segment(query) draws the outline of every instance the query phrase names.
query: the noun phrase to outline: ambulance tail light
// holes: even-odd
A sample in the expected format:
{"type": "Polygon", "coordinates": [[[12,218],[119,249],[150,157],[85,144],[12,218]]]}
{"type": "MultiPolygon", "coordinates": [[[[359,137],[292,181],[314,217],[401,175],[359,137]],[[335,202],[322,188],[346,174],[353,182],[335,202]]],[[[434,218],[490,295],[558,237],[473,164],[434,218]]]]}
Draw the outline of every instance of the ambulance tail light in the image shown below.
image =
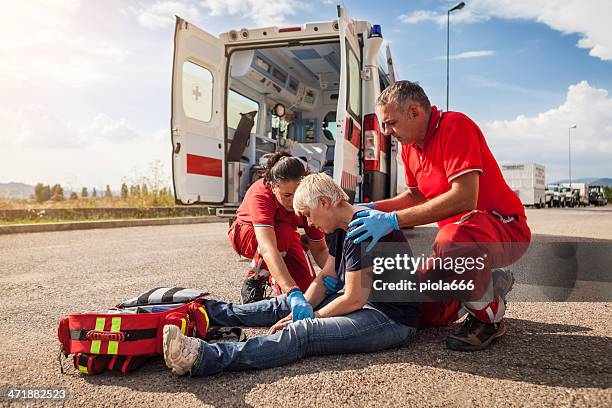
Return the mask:
{"type": "Polygon", "coordinates": [[[379,129],[378,120],[376,114],[369,114],[364,117],[364,169],[367,171],[374,171],[379,170],[379,159],[380,155],[379,136],[380,132],[379,129]]]}

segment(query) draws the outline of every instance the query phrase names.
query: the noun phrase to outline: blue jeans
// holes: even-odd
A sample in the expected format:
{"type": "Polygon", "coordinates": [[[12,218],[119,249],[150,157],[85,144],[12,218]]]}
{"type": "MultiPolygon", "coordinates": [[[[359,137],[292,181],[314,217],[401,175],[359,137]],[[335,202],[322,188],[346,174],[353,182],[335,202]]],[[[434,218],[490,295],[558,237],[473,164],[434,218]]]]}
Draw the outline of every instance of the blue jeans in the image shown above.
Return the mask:
{"type": "MultiPolygon", "coordinates": [[[[319,355],[373,352],[389,348],[407,345],[414,339],[416,328],[397,323],[378,310],[366,305],[364,308],[344,316],[326,318],[306,319],[294,322],[275,334],[252,337],[245,342],[227,342],[209,343],[201,340],[199,355],[191,371],[191,376],[208,376],[224,371],[237,371],[275,367],[294,362],[308,356],[319,355]]],[[[241,305],[210,300],[205,303],[211,325],[232,326],[269,327],[290,313],[290,306],[285,295],[272,299],[241,305]]],[[[335,298],[338,294],[327,297],[318,308],[323,306],[335,298]]]]}

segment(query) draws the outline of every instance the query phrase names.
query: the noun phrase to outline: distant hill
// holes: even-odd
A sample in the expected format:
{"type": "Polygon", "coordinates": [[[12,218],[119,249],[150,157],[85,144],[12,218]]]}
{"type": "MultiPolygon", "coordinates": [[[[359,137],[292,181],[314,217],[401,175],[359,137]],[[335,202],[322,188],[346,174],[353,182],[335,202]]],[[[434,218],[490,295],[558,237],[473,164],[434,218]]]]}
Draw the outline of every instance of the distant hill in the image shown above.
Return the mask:
{"type": "Polygon", "coordinates": [[[34,193],[34,186],[28,185],[23,183],[13,182],[7,183],[0,183],[0,197],[15,198],[27,198],[34,193]]]}
{"type": "MultiPolygon", "coordinates": [[[[572,179],[572,183],[586,183],[595,185],[599,185],[608,186],[612,187],[612,178],[602,178],[588,177],[586,178],[572,179]]],[[[564,180],[557,181],[553,183],[548,183],[551,184],[569,183],[569,179],[562,179],[564,180]]]]}

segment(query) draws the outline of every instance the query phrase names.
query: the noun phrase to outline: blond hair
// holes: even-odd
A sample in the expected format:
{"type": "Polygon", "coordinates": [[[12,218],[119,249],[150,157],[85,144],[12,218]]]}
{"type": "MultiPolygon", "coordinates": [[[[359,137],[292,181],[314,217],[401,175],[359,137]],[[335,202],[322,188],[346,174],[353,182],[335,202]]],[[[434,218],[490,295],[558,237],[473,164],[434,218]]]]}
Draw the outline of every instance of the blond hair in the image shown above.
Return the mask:
{"type": "Polygon", "coordinates": [[[335,206],[343,200],[348,201],[349,197],[333,180],[330,176],[324,173],[314,173],[303,178],[295,192],[293,202],[294,209],[298,214],[307,209],[318,208],[318,200],[321,196],[329,198],[335,206]]]}

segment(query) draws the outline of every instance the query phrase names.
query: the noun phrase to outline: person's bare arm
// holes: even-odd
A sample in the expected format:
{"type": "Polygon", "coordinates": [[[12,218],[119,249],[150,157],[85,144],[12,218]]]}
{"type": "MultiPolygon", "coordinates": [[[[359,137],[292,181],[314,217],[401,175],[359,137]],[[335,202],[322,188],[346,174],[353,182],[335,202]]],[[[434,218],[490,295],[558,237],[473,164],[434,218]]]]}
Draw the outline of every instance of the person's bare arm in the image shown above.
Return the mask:
{"type": "Polygon", "coordinates": [[[405,191],[394,197],[389,199],[378,201],[375,203],[376,209],[381,211],[388,212],[400,210],[412,207],[422,203],[426,201],[426,198],[418,188],[410,188],[405,191]]]}
{"type": "Polygon", "coordinates": [[[372,267],[356,271],[345,272],[345,292],[323,307],[314,314],[315,318],[321,318],[345,315],[360,309],[367,303],[371,289],[372,281],[372,267]]]}
{"type": "Polygon", "coordinates": [[[309,239],[309,247],[312,254],[317,264],[320,268],[324,268],[327,261],[329,255],[329,251],[326,243],[325,238],[317,241],[313,241],[309,239]]]}
{"type": "MultiPolygon", "coordinates": [[[[326,298],[326,291],[323,280],[323,276],[337,276],[335,272],[335,259],[333,256],[329,255],[325,264],[322,269],[322,270],[311,284],[304,295],[307,301],[315,308],[326,298]]],[[[292,315],[288,314],[285,318],[281,319],[269,329],[268,334],[273,334],[283,329],[287,326],[292,323],[292,315]]]]}
{"type": "Polygon", "coordinates": [[[335,257],[328,254],[327,260],[321,271],[317,276],[313,282],[312,282],[304,295],[307,301],[315,308],[325,299],[326,295],[326,289],[323,281],[323,277],[328,276],[337,277],[335,270],[335,257]]]}
{"type": "Polygon", "coordinates": [[[278,250],[276,237],[274,228],[268,227],[254,227],[254,229],[260,253],[267,265],[270,273],[283,292],[286,293],[288,289],[296,285],[295,281],[291,276],[283,259],[278,250]]]}
{"type": "Polygon", "coordinates": [[[457,177],[452,181],[450,190],[428,201],[410,208],[397,211],[398,222],[400,227],[404,228],[436,222],[475,209],[477,205],[479,186],[479,174],[476,170],[457,177]]]}

